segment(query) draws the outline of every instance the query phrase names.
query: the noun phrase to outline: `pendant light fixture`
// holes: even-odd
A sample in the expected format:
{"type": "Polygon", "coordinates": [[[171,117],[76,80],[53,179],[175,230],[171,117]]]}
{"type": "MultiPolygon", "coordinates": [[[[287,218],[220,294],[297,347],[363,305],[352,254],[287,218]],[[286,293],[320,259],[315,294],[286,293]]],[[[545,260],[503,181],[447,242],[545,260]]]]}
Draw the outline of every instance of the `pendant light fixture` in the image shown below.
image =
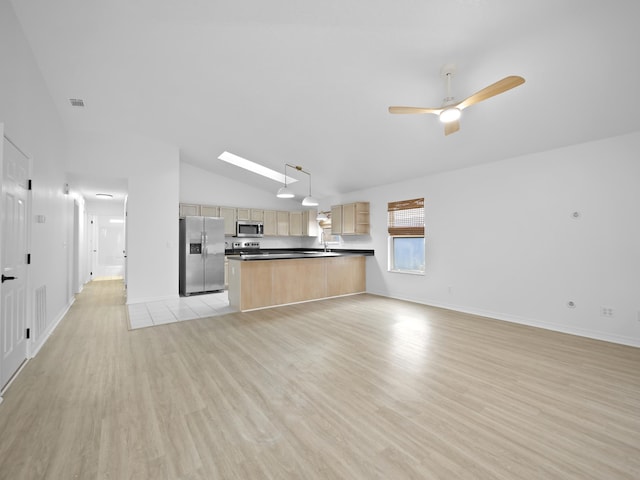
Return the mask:
{"type": "Polygon", "coordinates": [[[286,198],[284,199],[293,198],[294,194],[291,190],[287,185],[287,168],[288,164],[285,163],[284,180],[284,186],[279,189],[277,193],[277,197],[280,198],[286,198]]]}
{"type": "Polygon", "coordinates": [[[279,189],[277,193],[277,198],[293,198],[294,194],[288,186],[286,181],[287,175],[287,167],[295,168],[298,171],[304,173],[309,176],[309,194],[303,199],[302,204],[304,206],[316,206],[320,204],[311,194],[311,174],[303,169],[301,166],[296,166],[285,163],[285,181],[284,186],[279,189]]]}
{"type": "Polygon", "coordinates": [[[309,194],[303,199],[302,204],[304,206],[318,206],[319,202],[311,195],[311,178],[310,173],[304,172],[309,175],[309,194]]]}

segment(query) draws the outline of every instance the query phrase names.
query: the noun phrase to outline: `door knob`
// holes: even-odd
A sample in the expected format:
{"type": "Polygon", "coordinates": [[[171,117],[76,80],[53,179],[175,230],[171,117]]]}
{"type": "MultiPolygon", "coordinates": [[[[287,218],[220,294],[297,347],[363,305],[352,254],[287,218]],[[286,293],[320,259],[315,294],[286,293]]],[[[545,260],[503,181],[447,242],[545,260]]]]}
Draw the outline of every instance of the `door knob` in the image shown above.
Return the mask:
{"type": "Polygon", "coordinates": [[[3,273],[1,277],[1,282],[3,283],[8,280],[14,280],[17,278],[13,276],[5,276],[3,273]]]}

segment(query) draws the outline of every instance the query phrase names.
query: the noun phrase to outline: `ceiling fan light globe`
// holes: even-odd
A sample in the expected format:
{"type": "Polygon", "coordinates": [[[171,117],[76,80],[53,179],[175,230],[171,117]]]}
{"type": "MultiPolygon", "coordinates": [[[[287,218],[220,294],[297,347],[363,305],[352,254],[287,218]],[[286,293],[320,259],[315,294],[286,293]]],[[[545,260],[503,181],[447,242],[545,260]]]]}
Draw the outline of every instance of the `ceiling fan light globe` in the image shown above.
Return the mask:
{"type": "Polygon", "coordinates": [[[449,123],[455,121],[459,119],[461,115],[460,109],[453,107],[455,108],[448,108],[442,111],[439,115],[439,120],[443,123],[449,123]]]}
{"type": "Polygon", "coordinates": [[[293,192],[286,186],[283,186],[278,190],[277,195],[278,198],[292,198],[295,196],[293,192]]]}
{"type": "Polygon", "coordinates": [[[304,206],[318,206],[319,204],[319,202],[314,198],[310,195],[303,199],[302,204],[304,206]]]}

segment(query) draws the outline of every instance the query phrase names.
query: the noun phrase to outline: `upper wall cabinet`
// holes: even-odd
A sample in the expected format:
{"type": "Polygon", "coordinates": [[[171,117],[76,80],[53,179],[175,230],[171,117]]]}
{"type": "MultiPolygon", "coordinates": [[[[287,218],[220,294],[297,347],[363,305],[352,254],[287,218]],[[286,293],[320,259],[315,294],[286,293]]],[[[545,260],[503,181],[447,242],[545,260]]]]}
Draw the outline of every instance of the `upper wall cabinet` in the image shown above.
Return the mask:
{"type": "Polygon", "coordinates": [[[236,235],[236,220],[245,220],[262,221],[264,225],[264,236],[317,236],[318,232],[317,218],[317,210],[293,211],[294,212],[257,209],[204,205],[186,204],[181,203],[179,209],[180,217],[189,216],[207,216],[224,218],[225,235],[230,236],[236,235]]]}
{"type": "Polygon", "coordinates": [[[306,210],[302,212],[302,236],[318,236],[319,230],[317,218],[318,214],[316,208],[311,210],[306,210]]]}
{"type": "Polygon", "coordinates": [[[331,207],[331,218],[332,234],[337,235],[362,235],[370,233],[369,208],[369,202],[356,202],[354,203],[339,205],[335,205],[331,207]]]}
{"type": "Polygon", "coordinates": [[[179,217],[194,216],[200,216],[201,209],[201,205],[187,204],[179,204],[179,217]]]}
{"type": "Polygon", "coordinates": [[[303,230],[302,217],[303,211],[296,212],[289,212],[289,236],[303,236],[303,230]]]}
{"type": "Polygon", "coordinates": [[[289,212],[285,211],[276,211],[277,219],[277,236],[289,236],[289,212]]]}
{"type": "Polygon", "coordinates": [[[236,211],[236,219],[239,220],[251,220],[250,216],[251,216],[249,208],[237,208],[236,211]]]}
{"type": "Polygon", "coordinates": [[[277,236],[278,233],[277,228],[277,212],[273,210],[264,210],[263,214],[264,236],[277,236]]]}
{"type": "Polygon", "coordinates": [[[201,205],[200,208],[201,215],[207,217],[219,217],[220,207],[217,206],[201,205]]]}
{"type": "Polygon", "coordinates": [[[264,210],[260,209],[251,209],[250,212],[250,220],[255,221],[260,221],[264,222],[264,210]]]}
{"type": "Polygon", "coordinates": [[[228,236],[235,235],[236,231],[236,209],[231,207],[220,207],[220,217],[224,218],[224,234],[228,236]]]}
{"type": "Polygon", "coordinates": [[[335,205],[331,207],[331,231],[332,235],[342,235],[342,213],[343,209],[342,205],[335,205]]]}
{"type": "Polygon", "coordinates": [[[318,234],[317,210],[313,209],[312,210],[296,211],[289,212],[289,236],[317,236],[318,234]]]}

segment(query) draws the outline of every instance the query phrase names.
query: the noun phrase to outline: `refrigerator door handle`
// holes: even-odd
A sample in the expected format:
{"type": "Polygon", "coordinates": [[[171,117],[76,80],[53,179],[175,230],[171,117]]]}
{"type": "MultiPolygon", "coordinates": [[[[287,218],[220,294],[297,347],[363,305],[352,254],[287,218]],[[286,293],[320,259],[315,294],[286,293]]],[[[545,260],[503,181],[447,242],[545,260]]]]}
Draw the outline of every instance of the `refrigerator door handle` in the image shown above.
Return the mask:
{"type": "Polygon", "coordinates": [[[203,258],[204,259],[206,259],[207,255],[207,237],[206,232],[202,232],[201,235],[201,250],[203,258]]]}

